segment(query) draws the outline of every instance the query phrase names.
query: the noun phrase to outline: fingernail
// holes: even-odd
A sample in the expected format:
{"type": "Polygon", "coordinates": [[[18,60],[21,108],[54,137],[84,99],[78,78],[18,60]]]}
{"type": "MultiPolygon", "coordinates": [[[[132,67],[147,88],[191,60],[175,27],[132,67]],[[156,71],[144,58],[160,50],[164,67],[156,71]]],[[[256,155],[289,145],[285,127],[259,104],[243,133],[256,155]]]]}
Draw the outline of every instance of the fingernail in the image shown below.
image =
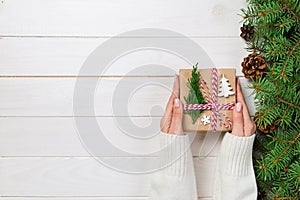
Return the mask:
{"type": "Polygon", "coordinates": [[[241,112],[242,110],[242,105],[239,101],[237,104],[236,102],[236,110],[237,112],[241,112]]]}
{"type": "Polygon", "coordinates": [[[175,98],[174,101],[175,106],[177,109],[180,105],[180,102],[178,98],[175,98]]]}

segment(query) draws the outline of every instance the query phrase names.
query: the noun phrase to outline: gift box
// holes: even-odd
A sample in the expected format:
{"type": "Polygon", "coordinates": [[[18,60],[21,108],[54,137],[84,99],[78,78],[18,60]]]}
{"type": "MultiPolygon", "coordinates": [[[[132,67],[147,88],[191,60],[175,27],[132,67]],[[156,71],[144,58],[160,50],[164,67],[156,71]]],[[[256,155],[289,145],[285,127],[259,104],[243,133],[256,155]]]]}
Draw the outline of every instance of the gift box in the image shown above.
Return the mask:
{"type": "Polygon", "coordinates": [[[191,69],[180,69],[179,73],[180,87],[180,100],[184,105],[183,126],[183,130],[189,132],[226,131],[230,131],[232,128],[232,110],[236,101],[235,92],[236,94],[236,73],[235,69],[219,68],[198,69],[196,65],[191,69]]]}

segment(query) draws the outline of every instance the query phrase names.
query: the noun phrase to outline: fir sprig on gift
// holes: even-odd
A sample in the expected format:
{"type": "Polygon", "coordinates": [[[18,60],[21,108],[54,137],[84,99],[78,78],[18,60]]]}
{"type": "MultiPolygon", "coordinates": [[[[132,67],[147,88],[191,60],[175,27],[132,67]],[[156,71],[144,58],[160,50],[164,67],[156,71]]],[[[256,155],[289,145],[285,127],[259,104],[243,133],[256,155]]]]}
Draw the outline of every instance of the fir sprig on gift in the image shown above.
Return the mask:
{"type": "MultiPolygon", "coordinates": [[[[191,78],[188,79],[187,85],[189,89],[189,92],[187,97],[184,97],[186,104],[204,104],[206,103],[200,89],[200,72],[196,69],[198,68],[198,64],[194,65],[196,66],[193,66],[191,77],[191,78]]],[[[195,123],[200,116],[201,114],[204,110],[189,110],[185,111],[185,113],[190,115],[192,119],[193,123],[195,123]]]]}

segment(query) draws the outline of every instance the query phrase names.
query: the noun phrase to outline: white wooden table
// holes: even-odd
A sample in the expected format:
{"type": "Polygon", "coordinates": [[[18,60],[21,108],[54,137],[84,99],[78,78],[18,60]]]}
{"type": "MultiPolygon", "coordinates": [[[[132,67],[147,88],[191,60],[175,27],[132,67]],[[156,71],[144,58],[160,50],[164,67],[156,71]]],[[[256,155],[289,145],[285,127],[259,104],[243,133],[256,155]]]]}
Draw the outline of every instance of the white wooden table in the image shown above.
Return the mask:
{"type": "MultiPolygon", "coordinates": [[[[111,37],[126,31],[143,28],[156,28],[167,29],[178,32],[191,38],[205,50],[217,66],[237,68],[237,76],[242,76],[240,64],[243,57],[247,55],[243,40],[238,37],[241,18],[238,14],[245,3],[237,0],[126,0],[4,0],[0,8],[0,200],[24,199],[43,200],[131,200],[146,199],[149,182],[152,174],[134,175],[117,172],[97,163],[83,146],[77,134],[73,118],[73,94],[75,82],[82,64],[93,50],[111,37]]],[[[114,91],[118,82],[125,79],[124,87],[137,85],[141,79],[165,84],[170,90],[173,80],[172,75],[158,69],[150,73],[143,71],[127,77],[127,72],[140,65],[154,63],[169,66],[174,70],[191,67],[178,57],[158,51],[150,50],[142,52],[135,52],[121,58],[113,64],[108,72],[100,76],[104,84],[95,91],[95,110],[98,122],[103,125],[104,131],[108,133],[111,140],[132,151],[139,152],[152,149],[158,145],[155,141],[137,142],[126,142],[121,131],[115,124],[114,118],[131,118],[139,127],[147,124],[152,117],[158,123],[161,114],[161,109],[149,114],[153,105],[165,106],[169,93],[166,88],[153,86],[136,93],[133,100],[129,102],[130,114],[122,113],[118,116],[113,115],[111,105],[114,91]]],[[[215,163],[219,148],[219,142],[204,160],[198,158],[198,152],[205,135],[198,135],[192,146],[196,170],[199,199],[206,200],[211,199],[215,163]]],[[[130,162],[133,158],[112,152],[102,157],[119,162],[130,162]]],[[[253,114],[253,100],[247,98],[253,114]]],[[[80,78],[96,79],[98,74],[80,78]]],[[[140,135],[149,135],[149,132],[141,131],[140,135]]],[[[139,157],[147,162],[150,157],[139,157]]],[[[244,89],[248,97],[250,90],[244,89]]],[[[128,40],[131,38],[120,38],[120,40],[128,40]]],[[[248,83],[244,79],[243,86],[248,83]]],[[[81,117],[93,117],[86,115],[81,117]]],[[[152,132],[157,131],[158,126],[152,132]]]]}

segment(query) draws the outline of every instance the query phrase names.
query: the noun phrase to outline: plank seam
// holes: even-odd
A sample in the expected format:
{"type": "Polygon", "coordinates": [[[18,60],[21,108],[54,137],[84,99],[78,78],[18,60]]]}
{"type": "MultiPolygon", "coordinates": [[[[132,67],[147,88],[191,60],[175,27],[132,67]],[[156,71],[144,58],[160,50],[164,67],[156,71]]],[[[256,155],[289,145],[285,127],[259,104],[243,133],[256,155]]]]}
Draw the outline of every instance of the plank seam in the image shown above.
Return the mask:
{"type": "Polygon", "coordinates": [[[118,38],[123,39],[130,38],[128,39],[135,38],[180,38],[189,38],[194,39],[192,38],[198,39],[196,38],[201,38],[206,39],[204,38],[227,39],[234,39],[241,38],[238,36],[208,36],[210,35],[204,36],[188,36],[184,37],[166,36],[137,36],[132,36],[128,37],[122,36],[124,37],[116,36],[95,36],[97,35],[91,36],[84,35],[80,36],[72,35],[74,36],[62,35],[0,35],[0,38],[57,38],[66,39],[70,38],[77,39],[75,38],[84,39],[103,39],[118,38]]]}

